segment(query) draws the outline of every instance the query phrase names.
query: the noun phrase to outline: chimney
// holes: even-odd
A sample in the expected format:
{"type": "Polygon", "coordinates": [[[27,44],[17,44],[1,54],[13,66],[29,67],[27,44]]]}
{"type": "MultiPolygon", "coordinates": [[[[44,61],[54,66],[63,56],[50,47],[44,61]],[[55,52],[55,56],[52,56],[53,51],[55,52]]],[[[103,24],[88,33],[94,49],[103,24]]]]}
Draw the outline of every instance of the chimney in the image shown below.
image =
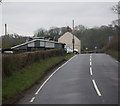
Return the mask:
{"type": "Polygon", "coordinates": [[[5,35],[7,35],[7,24],[5,24],[5,35]]]}
{"type": "Polygon", "coordinates": [[[67,27],[67,32],[71,32],[72,34],[72,30],[68,25],[67,27]]]}

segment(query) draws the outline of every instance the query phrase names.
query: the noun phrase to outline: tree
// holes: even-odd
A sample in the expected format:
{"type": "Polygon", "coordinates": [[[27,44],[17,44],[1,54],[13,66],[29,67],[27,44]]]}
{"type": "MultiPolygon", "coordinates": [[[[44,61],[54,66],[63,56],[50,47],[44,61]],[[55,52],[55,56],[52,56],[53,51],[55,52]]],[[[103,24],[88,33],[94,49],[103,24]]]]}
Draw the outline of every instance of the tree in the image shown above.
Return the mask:
{"type": "MultiPolygon", "coordinates": [[[[105,25],[100,27],[88,28],[86,28],[86,27],[82,25],[77,25],[79,26],[75,26],[74,35],[78,37],[81,41],[81,46],[84,51],[84,47],[85,49],[86,47],[90,49],[88,50],[95,50],[95,46],[99,47],[98,48],[98,49],[102,49],[107,43],[109,39],[109,37],[111,37],[115,35],[117,35],[117,29],[112,25],[105,26],[105,25]]],[[[37,36],[47,36],[51,38],[51,40],[56,40],[62,35],[66,32],[67,32],[67,27],[52,27],[48,30],[46,30],[42,28],[38,29],[35,34],[37,36]]]]}
{"type": "Polygon", "coordinates": [[[79,26],[75,26],[74,33],[80,40],[83,34],[87,28],[86,27],[82,25],[77,25],[79,26]]]}
{"type": "Polygon", "coordinates": [[[119,4],[112,7],[113,12],[120,14],[120,2],[117,3],[119,4]]]}
{"type": "Polygon", "coordinates": [[[118,19],[117,19],[113,21],[112,22],[113,25],[117,28],[119,36],[120,34],[120,2],[117,3],[119,4],[112,7],[113,12],[118,14],[118,19]]]}
{"type": "Polygon", "coordinates": [[[56,27],[52,27],[48,30],[46,30],[42,28],[40,28],[34,32],[34,36],[40,37],[40,36],[44,37],[48,37],[52,40],[57,40],[57,38],[61,35],[63,35],[66,31],[67,33],[67,28],[65,27],[59,27],[61,28],[56,27]]]}
{"type": "Polygon", "coordinates": [[[60,30],[60,35],[63,35],[66,31],[67,33],[67,28],[65,27],[61,27],[60,30]]]}
{"type": "Polygon", "coordinates": [[[60,34],[60,28],[55,27],[51,27],[53,28],[49,28],[51,29],[47,32],[49,32],[49,36],[54,37],[60,34]]]}
{"type": "Polygon", "coordinates": [[[34,36],[39,37],[43,36],[42,37],[48,36],[48,31],[42,28],[38,29],[36,32],[35,30],[34,36]]]}
{"type": "Polygon", "coordinates": [[[0,37],[1,40],[2,38],[2,49],[9,49],[13,46],[15,46],[19,44],[24,43],[26,41],[27,37],[23,36],[21,36],[17,34],[13,33],[15,34],[11,34],[5,35],[0,37]]]}

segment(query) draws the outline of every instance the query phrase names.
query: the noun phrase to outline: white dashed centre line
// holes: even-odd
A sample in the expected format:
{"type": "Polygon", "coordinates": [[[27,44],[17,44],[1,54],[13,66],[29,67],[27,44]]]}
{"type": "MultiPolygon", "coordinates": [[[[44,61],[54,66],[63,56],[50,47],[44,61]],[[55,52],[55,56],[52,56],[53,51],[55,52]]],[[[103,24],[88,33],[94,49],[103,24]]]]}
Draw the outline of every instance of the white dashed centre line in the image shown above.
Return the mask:
{"type": "Polygon", "coordinates": [[[92,58],[90,54],[90,67],[92,64],[92,58]]]}
{"type": "MultiPolygon", "coordinates": [[[[92,80],[94,87],[98,95],[98,96],[102,96],[99,90],[95,81],[96,80],[92,80]]],[[[92,76],[93,75],[92,66],[92,55],[90,55],[90,75],[92,76]]]]}
{"type": "Polygon", "coordinates": [[[90,60],[91,62],[91,57],[90,60]]]}
{"type": "Polygon", "coordinates": [[[91,56],[90,54],[90,58],[91,60],[91,56]]]}
{"type": "Polygon", "coordinates": [[[92,80],[94,87],[98,95],[98,96],[102,96],[99,90],[95,81],[96,80],[92,80]]]}
{"type": "Polygon", "coordinates": [[[92,62],[90,60],[90,66],[92,66],[92,62]]]}
{"type": "Polygon", "coordinates": [[[90,75],[93,75],[92,68],[91,66],[90,69],[90,75]]]}

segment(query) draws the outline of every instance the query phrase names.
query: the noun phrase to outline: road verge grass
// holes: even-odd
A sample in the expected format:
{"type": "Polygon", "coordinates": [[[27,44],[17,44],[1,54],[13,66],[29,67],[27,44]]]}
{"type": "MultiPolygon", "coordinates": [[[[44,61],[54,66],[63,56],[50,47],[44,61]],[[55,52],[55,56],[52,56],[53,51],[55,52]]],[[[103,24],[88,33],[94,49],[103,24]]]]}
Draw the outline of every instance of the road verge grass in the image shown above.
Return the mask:
{"type": "Polygon", "coordinates": [[[75,54],[68,54],[66,55],[53,57],[43,60],[41,61],[43,62],[38,62],[31,64],[31,65],[24,68],[16,72],[11,76],[7,78],[3,81],[3,89],[2,100],[3,104],[11,104],[16,101],[17,98],[18,100],[19,95],[23,93],[24,91],[28,89],[35,84],[35,82],[42,78],[47,72],[49,69],[55,66],[61,62],[67,60],[73,56],[75,54]]]}
{"type": "Polygon", "coordinates": [[[114,58],[120,62],[120,60],[119,51],[112,50],[109,50],[105,52],[110,55],[114,58]]]}

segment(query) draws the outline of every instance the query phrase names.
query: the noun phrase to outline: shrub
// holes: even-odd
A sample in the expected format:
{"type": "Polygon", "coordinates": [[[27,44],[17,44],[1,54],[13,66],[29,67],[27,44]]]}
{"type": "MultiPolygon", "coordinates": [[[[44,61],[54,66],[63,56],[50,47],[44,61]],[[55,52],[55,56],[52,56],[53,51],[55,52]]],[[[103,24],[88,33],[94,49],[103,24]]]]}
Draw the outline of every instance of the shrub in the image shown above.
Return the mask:
{"type": "Polygon", "coordinates": [[[111,40],[111,41],[107,43],[107,45],[100,51],[106,51],[110,50],[119,51],[120,50],[120,46],[118,45],[120,41],[120,36],[114,36],[111,40]]]}
{"type": "Polygon", "coordinates": [[[2,61],[3,71],[2,75],[3,73],[3,78],[11,76],[13,74],[14,74],[15,71],[18,71],[23,68],[35,62],[40,61],[44,59],[56,56],[59,56],[64,54],[64,51],[61,49],[51,49],[53,50],[39,51],[33,52],[29,52],[17,54],[9,54],[5,55],[7,54],[2,55],[2,61]]]}

